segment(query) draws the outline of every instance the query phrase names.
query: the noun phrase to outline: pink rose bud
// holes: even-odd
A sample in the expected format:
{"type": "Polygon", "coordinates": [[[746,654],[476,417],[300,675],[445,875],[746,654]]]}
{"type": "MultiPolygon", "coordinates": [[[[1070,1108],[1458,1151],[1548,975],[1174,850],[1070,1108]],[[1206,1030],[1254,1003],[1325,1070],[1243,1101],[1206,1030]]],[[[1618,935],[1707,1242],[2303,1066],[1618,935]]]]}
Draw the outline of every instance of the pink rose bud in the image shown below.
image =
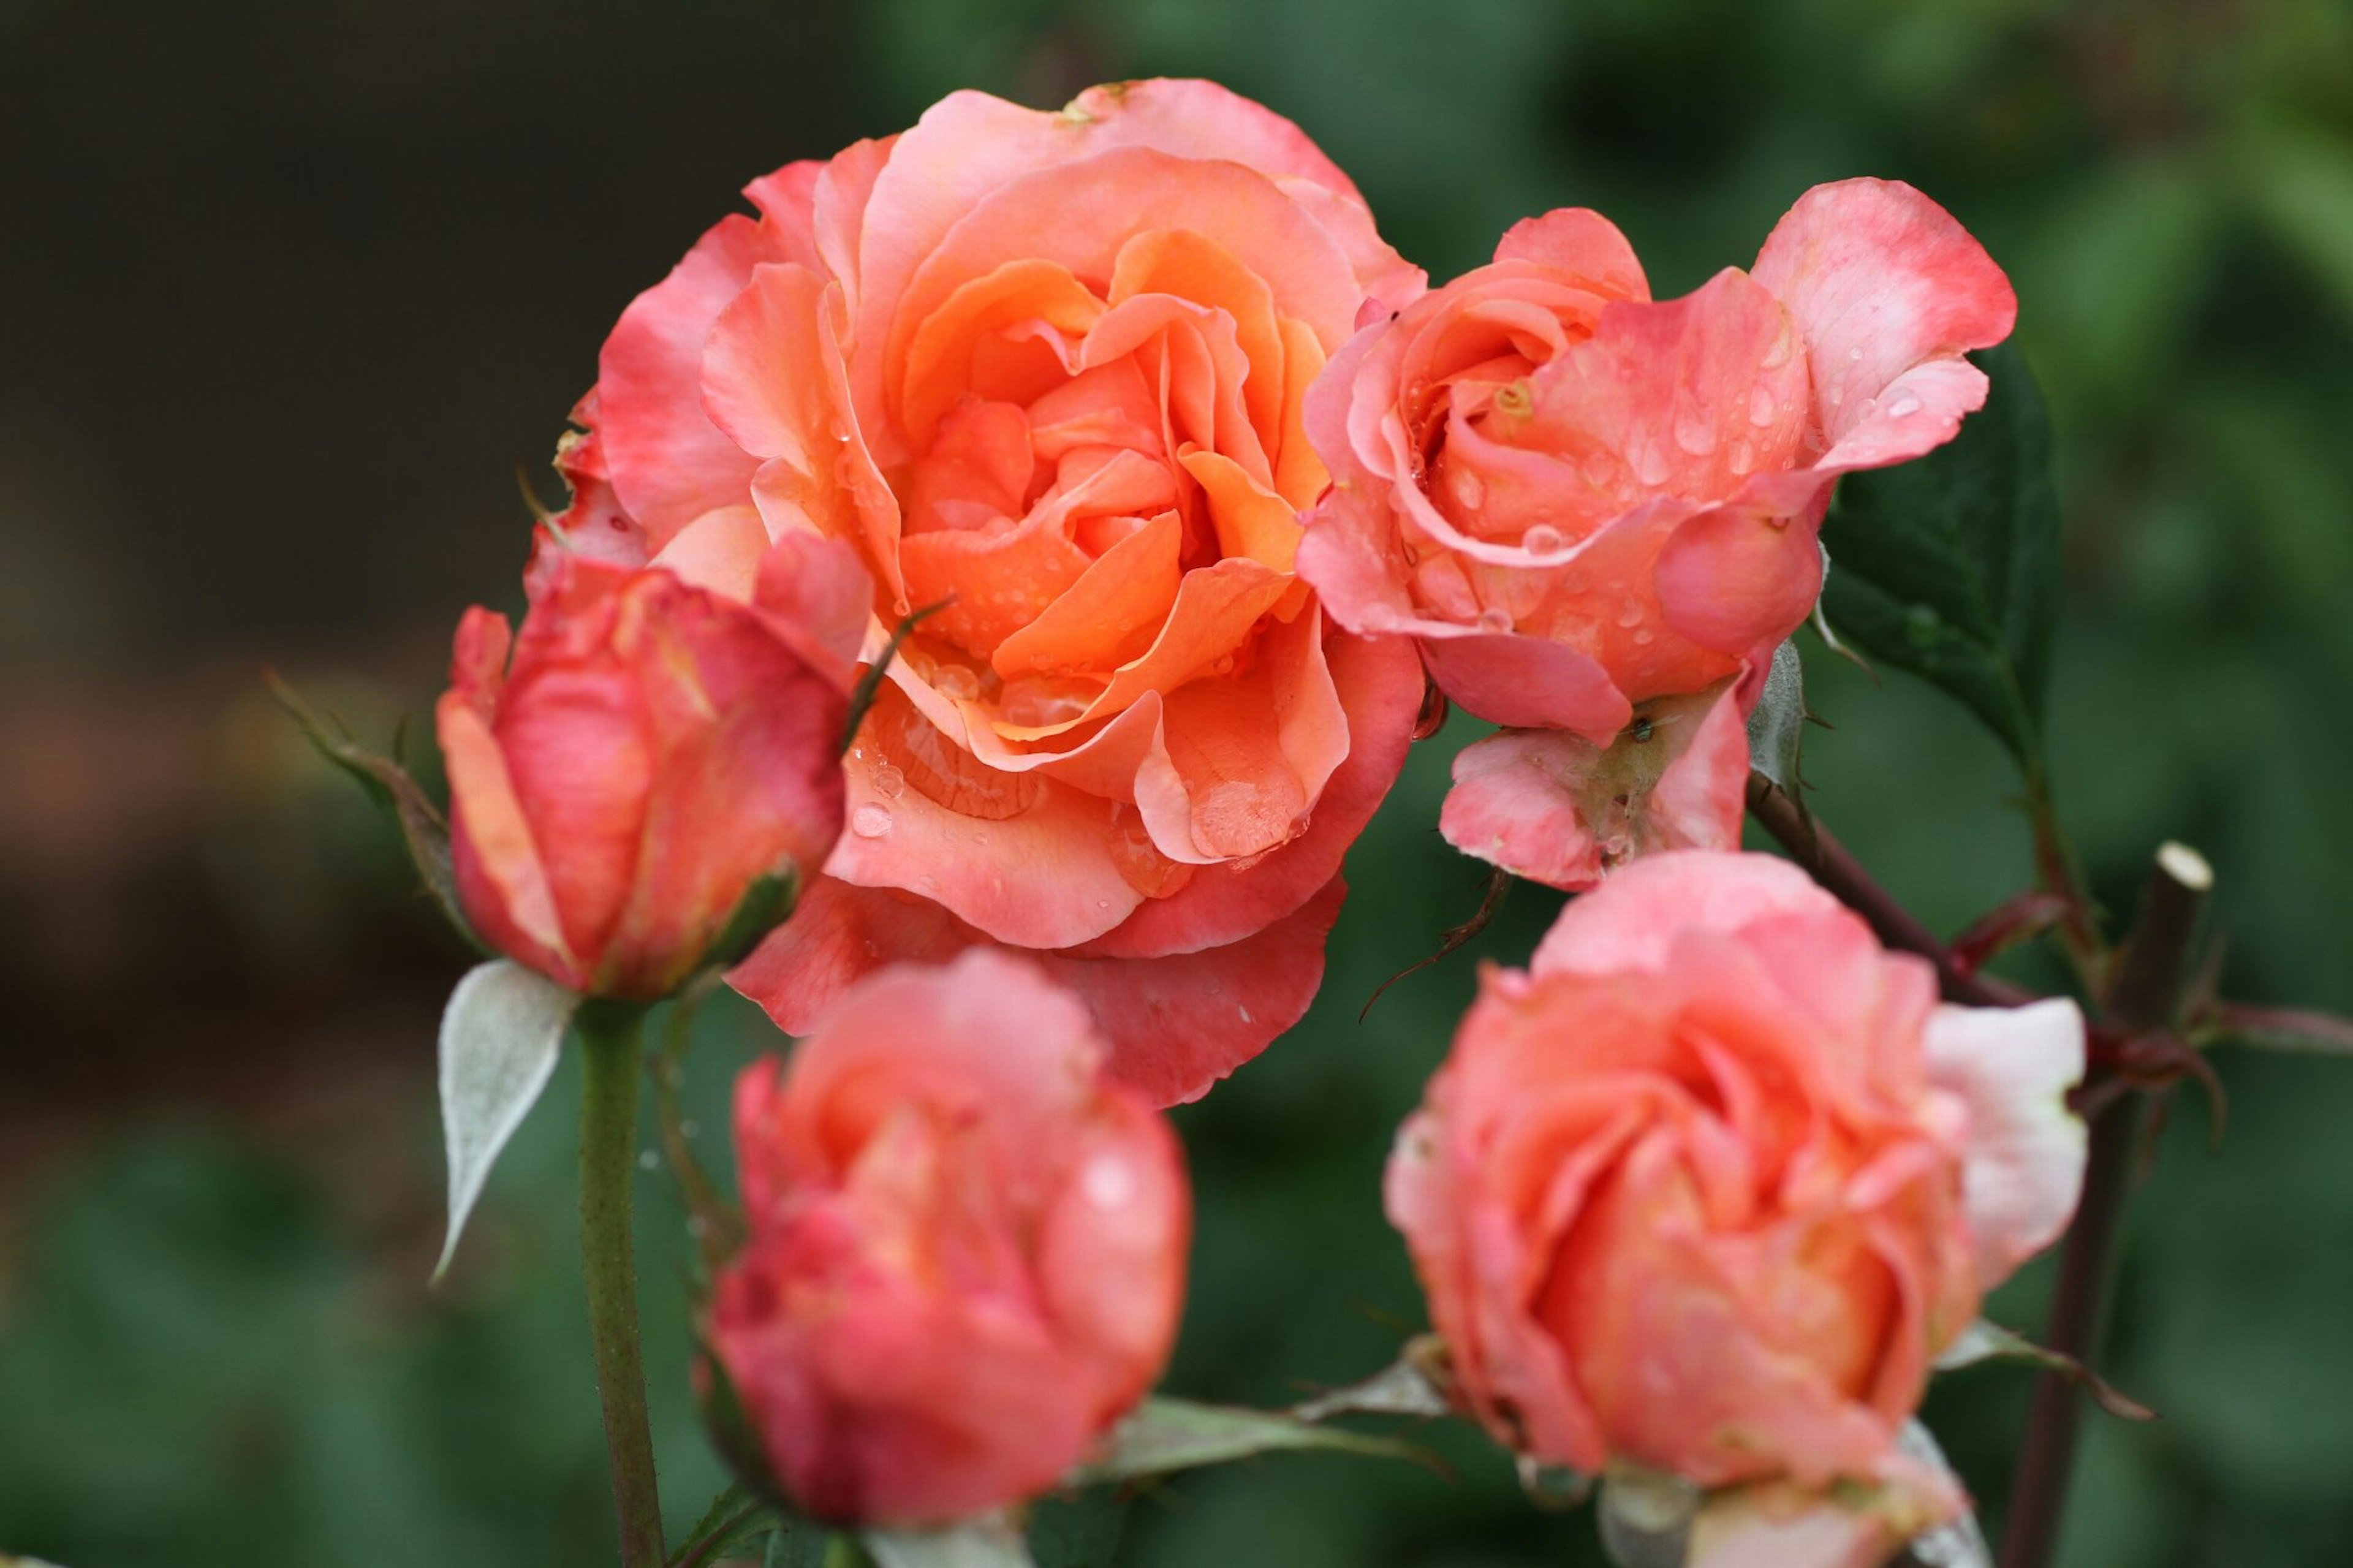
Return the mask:
{"type": "Polygon", "coordinates": [[[691,586],[665,570],[633,570],[559,551],[543,551],[530,577],[531,606],[513,645],[505,618],[478,607],[468,611],[456,636],[450,686],[436,713],[450,783],[452,865],[465,916],[486,943],[582,994],[650,1000],[669,994],[714,954],[711,950],[760,878],[814,878],[841,828],[844,793],[839,757],[846,715],[845,661],[826,671],[824,637],[775,611],[755,609],[691,586]]]}
{"type": "Polygon", "coordinates": [[[1049,1489],[1154,1383],[1167,1358],[1181,1310],[1191,1202],[1176,1139],[1147,1098],[1106,1075],[1107,1047],[1082,1002],[1028,961],[977,949],[943,968],[891,967],[852,986],[785,1066],[771,1058],[747,1069],[736,1085],[736,1143],[750,1241],[716,1284],[709,1339],[776,1478],[797,1506],[828,1521],[941,1522],[1049,1489]]]}
{"type": "Polygon", "coordinates": [[[1949,440],[1987,395],[1988,378],[1962,356],[2009,336],[2016,300],[2004,273],[1951,216],[1908,184],[1862,179],[1814,187],[1777,225],[1749,272],[1728,267],[1688,297],[1657,301],[1626,238],[1597,212],[1565,208],[1514,226],[1493,259],[1357,335],[1329,363],[1306,402],[1306,429],[1335,480],[1314,511],[1296,564],[1345,628],[1413,638],[1436,682],[1466,711],[1533,735],[1485,742],[1463,756],[1441,826],[1450,843],[1521,875],[1568,888],[1589,886],[1611,864],[1654,848],[1737,847],[1745,747],[1727,692],[1746,710],[1771,652],[1813,609],[1823,581],[1817,533],[1840,475],[1908,461],[1949,440]]]}
{"type": "Polygon", "coordinates": [[[1896,1444],[1936,1354],[1973,1321],[1981,1295],[2064,1228],[2080,1186],[2084,1137],[2063,1096],[2084,1068],[2084,1021],[2065,1000],[2000,1011],[1939,1005],[1929,963],[1883,950],[1866,925],[1787,862],[1765,856],[1678,850],[1640,860],[1567,908],[1525,973],[1491,970],[1420,1111],[1404,1126],[1388,1173],[1388,1209],[1409,1246],[1469,1407],[1507,1446],[1589,1473],[1613,1466],[1671,1473],[1707,1488],[1779,1479],[1814,1494],[1838,1481],[1887,1489],[1887,1512],[1926,1524],[1960,1500],[1896,1444]]]}

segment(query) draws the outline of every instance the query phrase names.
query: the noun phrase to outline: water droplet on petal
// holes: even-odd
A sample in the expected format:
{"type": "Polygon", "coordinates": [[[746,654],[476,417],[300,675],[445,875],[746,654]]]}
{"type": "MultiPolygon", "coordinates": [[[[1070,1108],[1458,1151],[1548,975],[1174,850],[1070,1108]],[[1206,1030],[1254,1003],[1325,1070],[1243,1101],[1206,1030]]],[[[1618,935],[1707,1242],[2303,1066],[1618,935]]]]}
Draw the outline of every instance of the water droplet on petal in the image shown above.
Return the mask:
{"type": "Polygon", "coordinates": [[[1749,402],[1748,417],[1753,426],[1763,427],[1771,424],[1778,412],[1778,403],[1771,390],[1760,382],[1752,388],[1749,402]]]}
{"type": "Polygon", "coordinates": [[[1395,632],[1402,626],[1404,617],[1391,605],[1377,604],[1366,607],[1360,617],[1366,630],[1377,633],[1395,632]]]}
{"type": "Polygon", "coordinates": [[[1564,539],[1559,530],[1548,524],[1540,523],[1528,528],[1523,539],[1523,547],[1533,554],[1545,555],[1555,553],[1563,548],[1564,539]]]}
{"type": "Polygon", "coordinates": [[[883,763],[871,773],[868,784],[872,793],[885,801],[896,801],[904,790],[905,778],[902,769],[889,763],[883,763]]]}
{"type": "Polygon", "coordinates": [[[1889,403],[1884,412],[1890,418],[1898,419],[1906,418],[1918,412],[1922,405],[1921,401],[1916,395],[1907,392],[1899,395],[1889,403]]]}
{"type": "Polygon", "coordinates": [[[852,812],[849,825],[853,833],[863,838],[877,838],[889,835],[892,826],[892,814],[884,806],[870,802],[860,805],[852,812]]]}
{"type": "Polygon", "coordinates": [[[1727,464],[1734,475],[1747,475],[1755,466],[1755,454],[1751,444],[1746,439],[1735,439],[1727,448],[1727,464]]]}
{"type": "Polygon", "coordinates": [[[1635,626],[1643,619],[1643,609],[1640,605],[1630,603],[1621,609],[1617,620],[1617,625],[1622,628],[1630,628],[1635,626]]]}
{"type": "Polygon", "coordinates": [[[1632,640],[1639,646],[1647,646],[1654,640],[1654,633],[1650,627],[1641,627],[1634,632],[1632,640]]]}
{"type": "Polygon", "coordinates": [[[1859,344],[1851,348],[1848,358],[1852,361],[1859,361],[1862,359],[1864,353],[1863,347],[1859,344]]]}
{"type": "Polygon", "coordinates": [[[1476,473],[1466,468],[1458,467],[1453,469],[1453,489],[1458,499],[1464,507],[1475,510],[1482,506],[1485,497],[1484,485],[1476,473]]]}
{"type": "Polygon", "coordinates": [[[1656,487],[1664,484],[1672,470],[1664,452],[1653,444],[1643,447],[1633,458],[1634,472],[1639,482],[1647,487],[1656,487]]]}
{"type": "Polygon", "coordinates": [[[1510,612],[1499,606],[1487,606],[1479,613],[1478,623],[1482,630],[1492,633],[1504,633],[1513,630],[1514,622],[1510,612]]]}

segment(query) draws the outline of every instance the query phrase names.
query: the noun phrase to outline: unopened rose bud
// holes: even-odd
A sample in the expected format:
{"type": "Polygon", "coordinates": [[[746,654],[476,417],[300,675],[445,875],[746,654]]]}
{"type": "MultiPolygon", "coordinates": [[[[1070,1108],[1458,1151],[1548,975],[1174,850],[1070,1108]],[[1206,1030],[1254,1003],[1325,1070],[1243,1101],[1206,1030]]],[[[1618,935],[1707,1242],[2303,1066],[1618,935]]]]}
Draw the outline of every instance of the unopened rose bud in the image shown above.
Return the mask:
{"type": "Polygon", "coordinates": [[[788,889],[815,877],[842,825],[843,785],[839,755],[847,704],[839,672],[813,668],[818,641],[776,616],[692,586],[663,569],[631,570],[559,551],[544,553],[532,574],[530,610],[516,636],[500,616],[476,607],[461,622],[437,723],[450,780],[452,866],[465,917],[488,944],[581,994],[649,1001],[670,993],[703,964],[736,956],[713,951],[749,897],[759,899],[770,921],[788,907],[788,889]]]}

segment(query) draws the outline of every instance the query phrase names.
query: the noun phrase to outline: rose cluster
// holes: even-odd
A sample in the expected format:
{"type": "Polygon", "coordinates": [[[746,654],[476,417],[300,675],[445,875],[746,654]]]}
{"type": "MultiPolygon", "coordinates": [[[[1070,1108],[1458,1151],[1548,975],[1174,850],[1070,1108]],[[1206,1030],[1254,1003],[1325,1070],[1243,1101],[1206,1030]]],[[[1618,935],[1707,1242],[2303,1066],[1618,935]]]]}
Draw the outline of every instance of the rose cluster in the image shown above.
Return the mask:
{"type": "Polygon", "coordinates": [[[1461,752],[1440,826],[1454,846],[1518,875],[1578,890],[1526,973],[1493,970],[1389,1167],[1388,1207],[1413,1253],[1461,1406],[1514,1451],[1579,1468],[1664,1470],[1725,1499],[1703,1542],[1831,1510],[1882,1556],[1960,1500],[1897,1446],[1933,1359],[1971,1320],[1979,1297],[2066,1223],[2083,1152],[2062,1095],[2082,1068],[2083,1024],[2069,1004],[1967,1012],[1788,863],[1736,854],[1752,708],[1776,647],[1811,613],[1823,579],[1817,533],[1839,475],[1912,458],[1949,439],[1988,391],[1964,353],[2000,342],[2015,311],[2003,274],[1952,217],[1909,186],[1864,179],[1807,192],[1743,269],[1660,302],[1620,233],[1583,208],[1519,224],[1485,265],[1435,290],[1382,239],[1358,190],[1293,124],[1210,83],[1154,80],[1095,89],[1055,113],[958,92],[906,132],[769,174],[617,321],[558,458],[573,497],[535,535],[523,626],[470,613],[442,707],[459,898],[481,938],[577,993],[648,1000],[739,955],[720,943],[754,888],[784,879],[798,905],[728,977],[803,1042],[738,1084],[735,1129],[748,1238],[717,1279],[707,1338],[776,1486],[822,1519],[935,1523],[1039,1494],[1083,1458],[1156,1380],[1176,1332],[1191,1210],[1166,1106],[1200,1096],[1297,1022],[1318,990],[1347,851],[1388,792],[1436,694],[1501,729],[1461,752]]]}

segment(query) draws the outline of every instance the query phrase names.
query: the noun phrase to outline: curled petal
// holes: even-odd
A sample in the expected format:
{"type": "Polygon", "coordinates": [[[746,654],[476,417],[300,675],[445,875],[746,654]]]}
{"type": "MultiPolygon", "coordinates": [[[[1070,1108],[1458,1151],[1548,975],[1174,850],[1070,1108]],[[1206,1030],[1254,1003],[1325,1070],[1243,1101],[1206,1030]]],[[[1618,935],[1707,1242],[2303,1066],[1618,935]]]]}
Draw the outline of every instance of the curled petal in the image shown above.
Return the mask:
{"type": "Polygon", "coordinates": [[[2066,998],[2052,998],[2014,1009],[1940,1006],[1930,1019],[1925,1042],[1931,1079],[1961,1098],[1968,1107],[1968,1145],[1964,1169],[1964,1205],[1973,1240],[1980,1287],[1989,1290],[2063,1233],[2074,1211],[2082,1184],[2086,1149],[2085,1125],[2067,1106],[2067,1091],[2082,1080],[2084,1068],[2084,1024],[2078,1007],[2066,998]]]}

